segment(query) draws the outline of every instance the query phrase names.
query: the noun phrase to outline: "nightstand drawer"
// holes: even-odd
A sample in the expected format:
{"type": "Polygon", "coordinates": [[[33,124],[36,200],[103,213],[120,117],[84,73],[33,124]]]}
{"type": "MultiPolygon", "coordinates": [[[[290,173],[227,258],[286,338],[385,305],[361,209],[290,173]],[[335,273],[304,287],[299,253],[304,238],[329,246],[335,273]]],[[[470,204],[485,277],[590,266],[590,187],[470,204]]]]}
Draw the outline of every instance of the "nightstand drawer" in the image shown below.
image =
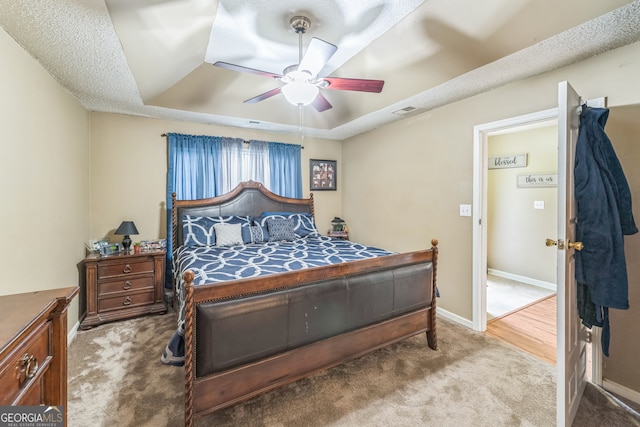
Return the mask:
{"type": "Polygon", "coordinates": [[[98,308],[100,312],[104,312],[112,310],[120,310],[131,307],[152,304],[154,301],[154,296],[155,294],[154,289],[150,289],[148,292],[136,293],[105,298],[100,299],[98,303],[98,308]]]}
{"type": "MultiPolygon", "coordinates": [[[[0,406],[12,405],[14,401],[22,392],[31,396],[40,395],[39,391],[30,390],[34,387],[39,390],[43,373],[48,367],[51,353],[50,338],[52,331],[51,322],[45,322],[35,330],[13,351],[9,354],[7,358],[0,362],[0,406]]],[[[26,399],[31,402],[31,397],[26,399]]]]}
{"type": "Polygon", "coordinates": [[[117,263],[103,263],[98,266],[98,280],[115,277],[126,275],[130,275],[142,273],[154,273],[154,263],[153,259],[147,259],[139,261],[133,259],[124,261],[119,259],[117,263]]]}
{"type": "Polygon", "coordinates": [[[141,277],[124,280],[104,282],[99,283],[99,293],[100,297],[104,297],[106,295],[121,292],[144,289],[145,288],[153,289],[154,283],[154,276],[148,276],[146,277],[141,277]]]}

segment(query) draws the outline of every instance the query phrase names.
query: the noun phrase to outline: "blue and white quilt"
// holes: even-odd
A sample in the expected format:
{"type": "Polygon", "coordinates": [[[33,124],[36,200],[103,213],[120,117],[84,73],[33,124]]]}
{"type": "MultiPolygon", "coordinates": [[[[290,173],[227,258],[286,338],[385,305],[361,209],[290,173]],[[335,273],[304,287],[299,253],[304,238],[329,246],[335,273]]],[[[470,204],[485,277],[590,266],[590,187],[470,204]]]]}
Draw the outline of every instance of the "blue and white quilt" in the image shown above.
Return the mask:
{"type": "Polygon", "coordinates": [[[232,246],[182,246],[174,252],[173,260],[180,311],[178,329],[167,346],[162,357],[163,364],[182,365],[184,361],[184,290],[182,275],[187,270],[191,270],[195,273],[194,285],[214,283],[237,279],[261,276],[372,258],[392,254],[392,252],[348,241],[315,234],[311,234],[304,237],[288,241],[243,244],[232,246]]]}

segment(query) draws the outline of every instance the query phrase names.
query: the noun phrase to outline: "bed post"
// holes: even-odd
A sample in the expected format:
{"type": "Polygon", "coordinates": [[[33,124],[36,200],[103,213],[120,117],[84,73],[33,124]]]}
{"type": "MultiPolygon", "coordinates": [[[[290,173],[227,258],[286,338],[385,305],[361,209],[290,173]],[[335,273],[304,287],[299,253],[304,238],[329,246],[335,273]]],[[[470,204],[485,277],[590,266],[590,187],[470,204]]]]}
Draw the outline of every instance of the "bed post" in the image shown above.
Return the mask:
{"type": "Polygon", "coordinates": [[[309,210],[311,212],[309,212],[314,219],[314,223],[315,222],[314,203],[313,193],[310,193],[309,202],[310,207],[309,210]]]}
{"type": "Polygon", "coordinates": [[[193,401],[194,367],[193,354],[194,346],[194,342],[193,320],[195,307],[194,306],[194,284],[193,286],[194,275],[193,271],[189,270],[184,273],[185,287],[186,292],[185,299],[185,390],[185,427],[192,427],[194,422],[193,405],[193,401]]]}
{"type": "Polygon", "coordinates": [[[436,316],[436,306],[437,272],[438,250],[437,246],[438,244],[438,239],[431,239],[432,248],[431,248],[433,255],[432,254],[433,276],[432,300],[431,307],[431,329],[426,333],[427,337],[428,346],[433,350],[437,350],[436,316]]]}

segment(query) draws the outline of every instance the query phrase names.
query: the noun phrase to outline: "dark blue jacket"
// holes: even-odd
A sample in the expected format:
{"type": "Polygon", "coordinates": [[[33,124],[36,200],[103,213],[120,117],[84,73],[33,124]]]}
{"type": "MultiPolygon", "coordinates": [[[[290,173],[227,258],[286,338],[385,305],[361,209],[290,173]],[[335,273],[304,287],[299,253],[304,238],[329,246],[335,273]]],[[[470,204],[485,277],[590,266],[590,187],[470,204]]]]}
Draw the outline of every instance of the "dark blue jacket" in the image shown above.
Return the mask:
{"type": "Polygon", "coordinates": [[[608,356],[609,333],[608,308],[628,309],[628,284],[623,235],[635,234],[638,230],[633,219],[629,186],[611,143],[604,130],[609,111],[608,109],[583,107],[576,150],[574,178],[577,212],[576,239],[584,244],[584,249],[576,252],[576,278],[578,282],[579,312],[586,326],[603,326],[603,353],[608,356]]]}

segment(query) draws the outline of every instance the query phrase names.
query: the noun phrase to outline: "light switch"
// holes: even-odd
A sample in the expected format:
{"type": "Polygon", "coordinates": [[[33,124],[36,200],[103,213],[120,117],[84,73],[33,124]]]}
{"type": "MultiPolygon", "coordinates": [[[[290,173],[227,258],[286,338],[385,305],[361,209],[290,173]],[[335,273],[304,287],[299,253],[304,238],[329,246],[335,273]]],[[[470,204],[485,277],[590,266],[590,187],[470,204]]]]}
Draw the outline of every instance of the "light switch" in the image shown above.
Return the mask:
{"type": "Polygon", "coordinates": [[[472,210],[471,205],[465,204],[461,204],[460,207],[460,216],[465,216],[469,217],[472,216],[472,210]]]}
{"type": "Polygon", "coordinates": [[[534,201],[534,209],[544,209],[544,201],[534,201]]]}

